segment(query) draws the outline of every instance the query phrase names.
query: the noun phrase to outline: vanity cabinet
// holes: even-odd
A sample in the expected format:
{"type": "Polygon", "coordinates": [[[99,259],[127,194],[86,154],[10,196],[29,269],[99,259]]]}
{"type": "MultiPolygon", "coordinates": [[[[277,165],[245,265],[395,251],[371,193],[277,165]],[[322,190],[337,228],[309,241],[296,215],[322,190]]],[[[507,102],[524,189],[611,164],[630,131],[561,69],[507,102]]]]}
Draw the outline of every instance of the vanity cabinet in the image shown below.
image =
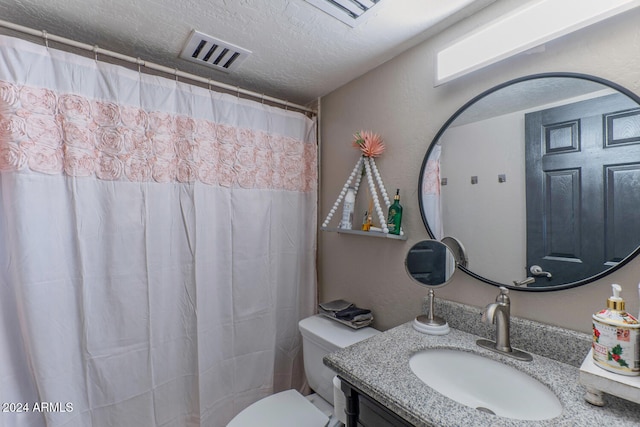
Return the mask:
{"type": "MultiPolygon", "coordinates": [[[[341,391],[346,397],[347,426],[385,427],[422,426],[488,426],[493,425],[544,426],[596,426],[639,427],[640,405],[607,394],[606,407],[597,407],[584,400],[585,388],[578,381],[580,364],[590,345],[590,335],[512,317],[512,324],[526,339],[522,348],[550,351],[567,362],[556,360],[534,352],[532,362],[521,362],[481,348],[476,343],[480,336],[452,328],[447,335],[426,335],[414,329],[413,322],[409,322],[327,355],[323,359],[325,365],[336,373],[342,382],[341,391]],[[517,369],[543,383],[559,400],[564,410],[560,415],[548,420],[514,420],[490,414],[457,402],[431,388],[412,371],[410,361],[415,354],[429,349],[452,349],[478,354],[517,369]]],[[[438,306],[438,313],[447,313],[449,320],[457,313],[457,321],[469,326],[479,318],[480,308],[448,302],[438,306]]]]}
{"type": "Polygon", "coordinates": [[[382,405],[342,378],[341,378],[341,388],[346,398],[346,408],[347,422],[346,427],[414,427],[409,423],[382,405]]]}

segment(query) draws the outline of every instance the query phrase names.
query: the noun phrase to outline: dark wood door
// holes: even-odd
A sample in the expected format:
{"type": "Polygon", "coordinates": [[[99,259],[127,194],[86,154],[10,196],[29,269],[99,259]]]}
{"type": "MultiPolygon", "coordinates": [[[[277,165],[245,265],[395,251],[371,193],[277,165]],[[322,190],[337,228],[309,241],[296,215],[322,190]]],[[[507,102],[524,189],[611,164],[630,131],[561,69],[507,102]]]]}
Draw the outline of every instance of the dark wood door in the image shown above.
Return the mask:
{"type": "Polygon", "coordinates": [[[552,278],[536,277],[536,283],[528,286],[573,283],[593,276],[615,265],[637,248],[640,242],[640,110],[635,102],[620,93],[525,114],[526,152],[527,254],[527,268],[538,265],[551,274],[552,278]]]}

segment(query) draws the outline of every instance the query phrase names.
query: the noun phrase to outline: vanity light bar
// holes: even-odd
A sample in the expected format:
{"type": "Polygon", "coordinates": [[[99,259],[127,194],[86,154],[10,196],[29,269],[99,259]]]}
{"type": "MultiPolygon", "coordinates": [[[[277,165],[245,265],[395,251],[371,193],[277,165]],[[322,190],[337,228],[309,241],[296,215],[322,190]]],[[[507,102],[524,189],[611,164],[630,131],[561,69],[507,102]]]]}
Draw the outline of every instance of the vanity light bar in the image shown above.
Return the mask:
{"type": "Polygon", "coordinates": [[[439,85],[476,70],[537,46],[634,8],[640,5],[640,0],[535,0],[454,42],[437,53],[435,86],[439,85]]]}

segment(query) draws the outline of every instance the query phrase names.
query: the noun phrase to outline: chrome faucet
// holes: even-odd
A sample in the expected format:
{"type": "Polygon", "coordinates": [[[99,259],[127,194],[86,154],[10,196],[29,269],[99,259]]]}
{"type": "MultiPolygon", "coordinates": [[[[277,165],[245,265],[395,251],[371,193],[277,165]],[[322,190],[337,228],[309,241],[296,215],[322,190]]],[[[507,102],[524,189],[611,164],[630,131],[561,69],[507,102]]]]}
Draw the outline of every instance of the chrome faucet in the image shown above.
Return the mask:
{"type": "Polygon", "coordinates": [[[496,302],[487,305],[482,313],[482,321],[492,323],[496,325],[496,342],[482,339],[475,342],[482,347],[524,361],[531,361],[533,357],[529,354],[512,348],[510,344],[510,299],[508,295],[509,291],[506,287],[500,287],[500,293],[496,298],[496,302]]]}

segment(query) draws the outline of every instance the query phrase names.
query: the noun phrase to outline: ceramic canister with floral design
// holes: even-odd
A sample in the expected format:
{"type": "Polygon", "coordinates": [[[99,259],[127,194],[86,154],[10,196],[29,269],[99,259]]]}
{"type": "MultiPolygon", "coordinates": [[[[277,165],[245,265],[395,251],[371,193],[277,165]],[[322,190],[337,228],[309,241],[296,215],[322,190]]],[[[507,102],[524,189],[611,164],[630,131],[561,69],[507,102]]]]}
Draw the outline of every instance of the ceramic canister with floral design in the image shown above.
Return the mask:
{"type": "Polygon", "coordinates": [[[602,368],[615,373],[626,375],[640,375],[640,322],[634,317],[625,311],[625,301],[620,297],[621,287],[616,284],[612,284],[613,294],[607,301],[607,308],[593,315],[593,334],[592,351],[594,363],[602,368]]]}

